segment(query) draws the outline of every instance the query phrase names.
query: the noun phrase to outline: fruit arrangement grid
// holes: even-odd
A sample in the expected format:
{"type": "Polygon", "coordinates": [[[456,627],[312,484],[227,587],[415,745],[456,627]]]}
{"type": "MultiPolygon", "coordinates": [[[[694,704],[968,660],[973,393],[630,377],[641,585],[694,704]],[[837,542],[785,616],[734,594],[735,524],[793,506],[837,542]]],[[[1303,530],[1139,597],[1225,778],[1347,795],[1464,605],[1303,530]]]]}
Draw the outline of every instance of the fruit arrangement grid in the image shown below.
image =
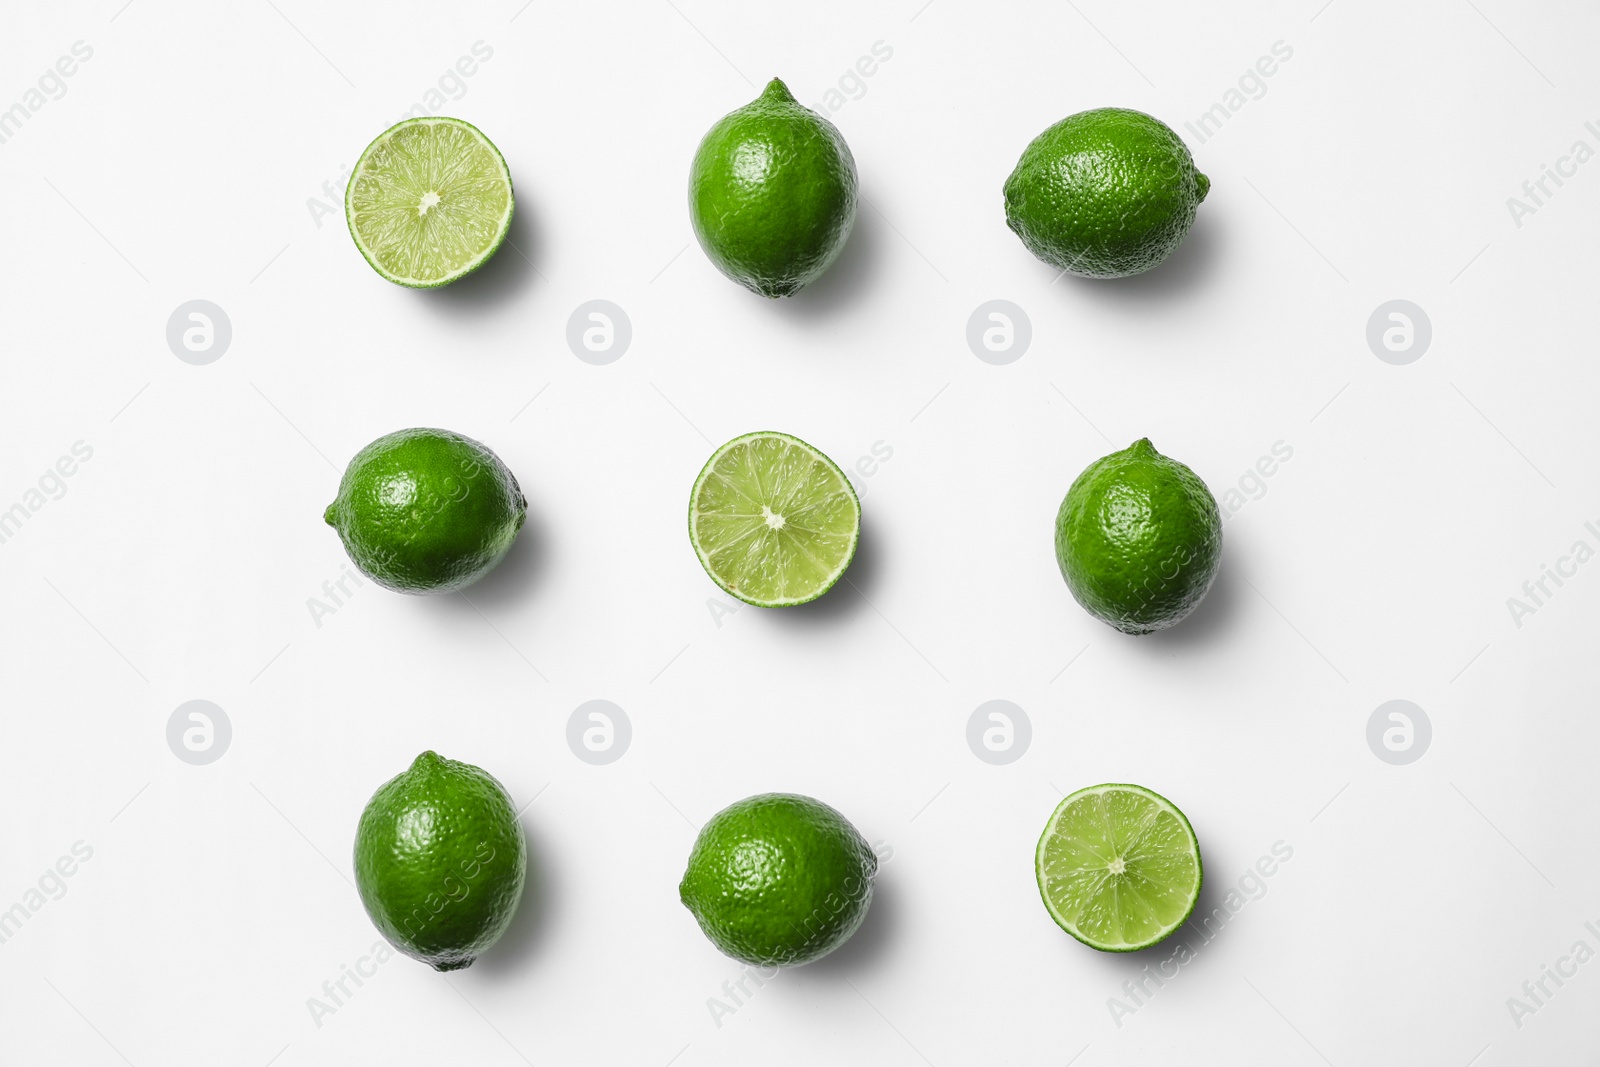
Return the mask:
{"type": "Polygon", "coordinates": [[[13,13],[0,58],[17,76],[0,120],[10,226],[0,570],[14,771],[0,895],[0,1061],[116,1063],[552,1062],[1157,1063],[1179,1046],[1201,1063],[1576,1063],[1598,996],[1592,774],[1596,531],[1591,303],[1596,79],[1580,50],[1600,16],[1557,3],[1376,10],[1352,3],[979,6],[947,0],[751,10],[718,0],[386,9],[120,1],[13,13]]]}

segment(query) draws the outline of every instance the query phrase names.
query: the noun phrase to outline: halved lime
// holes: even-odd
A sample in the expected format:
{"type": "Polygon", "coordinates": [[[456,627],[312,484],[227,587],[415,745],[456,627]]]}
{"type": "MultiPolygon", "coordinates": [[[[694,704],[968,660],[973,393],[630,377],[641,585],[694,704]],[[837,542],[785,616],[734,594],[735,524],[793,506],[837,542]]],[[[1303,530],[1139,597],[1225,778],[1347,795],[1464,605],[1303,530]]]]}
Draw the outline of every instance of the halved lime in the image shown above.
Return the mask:
{"type": "Polygon", "coordinates": [[[358,248],[376,271],[390,282],[414,288],[445,286],[476,269],[493,256],[508,232],[514,206],[511,176],[499,151],[476,127],[454,118],[429,117],[404,120],[383,133],[366,148],[349,179],[345,203],[348,226],[358,248]]]}
{"type": "Polygon", "coordinates": [[[820,451],[793,436],[765,431],[739,436],[716,450],[694,483],[689,510],[690,538],[702,565],[717,584],[735,598],[762,607],[794,606],[817,599],[837,582],[853,559],[859,538],[860,506],[856,493],[839,467],[820,451]]]}
{"type": "Polygon", "coordinates": [[[1045,906],[1057,924],[1081,942],[1101,951],[1126,952],[1153,946],[1181,928],[1195,909],[1204,877],[1198,843],[1188,820],[1176,806],[1156,793],[1137,785],[1107,784],[1081,789],[1062,800],[1048,822],[1036,850],[1036,877],[1045,906]]]}

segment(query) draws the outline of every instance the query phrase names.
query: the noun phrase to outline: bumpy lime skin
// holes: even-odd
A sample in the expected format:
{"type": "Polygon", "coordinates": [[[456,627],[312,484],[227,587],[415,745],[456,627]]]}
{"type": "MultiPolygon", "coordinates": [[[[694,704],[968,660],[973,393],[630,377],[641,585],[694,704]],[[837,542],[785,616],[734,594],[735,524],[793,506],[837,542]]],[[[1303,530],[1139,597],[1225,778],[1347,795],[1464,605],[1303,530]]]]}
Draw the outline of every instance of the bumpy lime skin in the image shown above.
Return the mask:
{"type": "Polygon", "coordinates": [[[1146,634],[1175,625],[1197,606],[1213,582],[1221,561],[1222,532],[1220,513],[1212,492],[1189,467],[1158,452],[1147,438],[1094,462],[1074,481],[1061,504],[1055,524],[1055,551],[1060,570],[1072,594],[1087,611],[1126,634],[1146,634]]]}
{"type": "Polygon", "coordinates": [[[756,100],[719,120],[704,137],[693,160],[689,186],[690,213],[695,233],[708,258],[727,276],[752,291],[771,298],[791,295],[821,275],[835,260],[848,239],[856,215],[857,177],[853,156],[838,129],[829,121],[797,103],[782,81],[774,78],[756,100]]]}
{"type": "Polygon", "coordinates": [[[372,797],[360,819],[353,853],[357,887],[368,914],[381,933],[399,951],[443,971],[465,968],[502,936],[516,912],[526,880],[527,856],[523,832],[513,804],[498,780],[474,765],[443,758],[428,750],[417,757],[409,769],[387,782],[372,797]]]}
{"type": "Polygon", "coordinates": [[[878,860],[870,846],[850,822],[828,805],[803,795],[770,793],[741,800],[713,816],[698,835],[680,886],[680,898],[715,946],[730,957],[760,966],[796,966],[817,960],[841,946],[861,924],[870,906],[878,860]]]}
{"type": "Polygon", "coordinates": [[[341,480],[337,496],[323,516],[338,532],[352,561],[377,583],[395,591],[417,594],[450,592],[477,580],[489,571],[509,549],[526,518],[526,502],[514,475],[490,449],[465,435],[437,429],[413,428],[389,434],[364,447],[350,462],[341,480]]]}
{"type": "Polygon", "coordinates": [[[1069,273],[1096,278],[1119,278],[1138,274],[1157,266],[1173,252],[1192,227],[1198,205],[1209,191],[1209,180],[1196,169],[1188,148],[1174,131],[1154,117],[1134,110],[1106,108],[1077,113],[1051,126],[1028,145],[1004,187],[1007,224],[1039,259],[1069,273]]]}

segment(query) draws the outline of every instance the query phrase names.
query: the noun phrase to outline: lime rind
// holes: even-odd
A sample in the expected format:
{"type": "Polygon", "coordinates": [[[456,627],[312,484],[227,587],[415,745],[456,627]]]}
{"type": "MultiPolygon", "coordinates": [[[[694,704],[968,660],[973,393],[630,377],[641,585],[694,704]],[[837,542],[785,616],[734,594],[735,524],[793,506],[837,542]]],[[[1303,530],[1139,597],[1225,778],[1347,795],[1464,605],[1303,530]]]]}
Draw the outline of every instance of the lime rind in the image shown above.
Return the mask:
{"type": "Polygon", "coordinates": [[[336,531],[353,565],[380,586],[404,594],[433,595],[453,592],[486,576],[507,555],[526,521],[527,500],[513,471],[486,445],[461,433],[419,426],[389,433],[364,446],[350,461],[340,479],[336,498],[323,512],[324,521],[336,531]]]}
{"type": "Polygon", "coordinates": [[[679,887],[679,897],[713,945],[724,954],[749,964],[768,967],[795,967],[818,960],[842,946],[860,927],[870,909],[878,860],[871,846],[852,823],[830,805],[802,794],[770,793],[749,797],[720,811],[705,824],[697,836],[679,887]]]}
{"type": "Polygon", "coordinates": [[[1209,192],[1210,180],[1198,170],[1188,147],[1174,130],[1150,114],[1122,108],[1099,108],[1073,114],[1047,128],[1027,146],[1003,188],[1007,224],[1034,255],[1054,267],[1081,276],[1106,279],[1133,276],[1155,268],[1175,251],[1193,226],[1198,206],[1209,192]]]}
{"type": "Polygon", "coordinates": [[[358,250],[377,273],[390,282],[410,288],[439,288],[472,273],[494,256],[507,237],[514,212],[515,198],[510,171],[497,147],[473,124],[449,117],[433,116],[404,120],[380,134],[365,148],[348,181],[345,198],[347,225],[358,250]],[[455,212],[434,215],[444,220],[426,230],[405,224],[408,206],[419,204],[416,188],[401,188],[391,173],[380,178],[373,167],[379,163],[425,165],[435,183],[472,181],[479,186],[449,200],[455,212]],[[469,177],[461,172],[462,159],[391,159],[383,156],[387,148],[399,152],[407,132],[425,127],[445,127],[465,135],[454,147],[473,152],[481,173],[469,177]],[[498,186],[504,184],[504,208],[486,213],[475,209],[475,202],[496,203],[498,186]],[[415,269],[431,258],[436,268],[425,272],[415,269]],[[409,266],[397,260],[398,256],[409,256],[409,266]],[[437,268],[438,259],[445,259],[448,265],[437,268]]]}
{"type": "Polygon", "coordinates": [[[841,132],[829,119],[799,104],[781,79],[773,78],[756,99],[720,118],[702,138],[691,165],[688,191],[691,223],[698,242],[716,269],[746,289],[771,299],[791,296],[821,277],[842,253],[857,217],[858,179],[854,158],[841,132]]]}
{"type": "Polygon", "coordinates": [[[1194,830],[1180,809],[1158,794],[1134,784],[1106,784],[1081,789],[1060,801],[1037,844],[1035,868],[1041,897],[1053,920],[1078,941],[1103,952],[1131,952],[1150,947],[1172,935],[1188,921],[1197,906],[1203,879],[1203,864],[1194,830]]]}
{"type": "Polygon", "coordinates": [[[1059,569],[1072,595],[1087,612],[1125,634],[1144,635],[1177,625],[1196,609],[1210,589],[1220,568],[1223,533],[1217,501],[1203,480],[1188,466],[1160,452],[1144,437],[1126,449],[1103,456],[1081,471],[1062,500],[1055,522],[1055,551],[1059,569]]]}
{"type": "Polygon", "coordinates": [[[494,776],[474,765],[444,758],[430,750],[418,755],[409,768],[382,785],[369,800],[359,819],[353,853],[356,888],[368,916],[387,941],[403,954],[444,972],[467,967],[502,937],[517,912],[527,880],[528,857],[525,835],[508,792],[494,776]]]}
{"type": "Polygon", "coordinates": [[[759,431],[739,436],[717,449],[700,472],[692,489],[688,518],[690,540],[706,573],[729,595],[758,607],[789,607],[811,602],[829,591],[847,571],[858,547],[860,523],[860,501],[847,476],[828,456],[795,436],[773,431],[759,431]]]}

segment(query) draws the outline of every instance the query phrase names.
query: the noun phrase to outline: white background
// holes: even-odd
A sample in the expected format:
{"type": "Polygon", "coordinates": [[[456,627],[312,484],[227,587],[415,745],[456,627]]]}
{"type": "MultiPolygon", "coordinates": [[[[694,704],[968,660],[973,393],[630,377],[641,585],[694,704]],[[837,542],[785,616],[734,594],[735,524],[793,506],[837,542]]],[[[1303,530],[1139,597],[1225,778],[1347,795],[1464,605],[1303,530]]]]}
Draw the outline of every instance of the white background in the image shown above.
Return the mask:
{"type": "Polygon", "coordinates": [[[0,548],[5,727],[0,902],[30,915],[0,947],[0,1060],[22,1064],[630,1063],[1137,1064],[1591,1064],[1600,964],[1591,961],[1517,1025],[1506,1002],[1600,923],[1594,647],[1600,564],[1585,564],[1518,626],[1506,602],[1597,527],[1594,294],[1600,163],[1589,162],[1517,224],[1506,202],[1581,139],[1600,149],[1592,4],[1493,0],[1171,3],[738,3],[721,0],[354,5],[103,0],[13,7],[0,38],[0,109],[12,106],[79,40],[94,53],[0,150],[6,379],[0,394],[0,510],[19,502],[78,440],[94,451],[0,548]],[[368,795],[425,748],[486,767],[525,809],[534,874],[511,933],[473,968],[445,977],[397,956],[320,1018],[308,1004],[378,939],[349,881],[352,833],[368,795]],[[856,233],[830,274],[794,300],[767,303],[721,277],[693,242],[684,199],[689,160],[703,131],[778,74],[812,107],[879,41],[893,51],[832,115],[858,160],[863,198],[856,233]],[[675,886],[698,824],[730,801],[769,789],[818,795],[891,850],[867,925],[843,951],[730,1002],[721,987],[738,976],[677,901],[675,886]],[[1140,1004],[1121,985],[1171,955],[1099,956],[1054,927],[1036,896],[1032,846],[1061,793],[1101,781],[1138,781],[1179,803],[1200,833],[1212,909],[1278,841],[1294,853],[1191,963],[1140,1004]],[[319,620],[307,605],[347,562],[321,515],[347,459],[375,436],[413,424],[446,427],[486,441],[520,477],[530,520],[509,561],[465,597],[407,598],[367,585],[319,620]],[[1280,440],[1294,452],[1226,524],[1223,570],[1206,603],[1175,632],[1132,640],[1087,617],[1063,587],[1050,547],[1055,507],[1085,464],[1146,434],[1225,496],[1280,440]],[[1155,273],[1112,284],[1057,277],[1005,229],[1000,187],[1029,139],[1068,113],[1107,104],[1151,111],[1182,133],[1212,185],[1187,243],[1155,273]],[[307,204],[481,40],[493,53],[439,110],[475,122],[503,149],[516,181],[515,247],[450,291],[412,292],[382,282],[355,252],[341,219],[307,204]],[[852,581],[808,609],[725,614],[684,535],[688,487],[715,444],[768,427],[800,435],[849,467],[880,442],[894,453],[861,482],[865,533],[852,581]],[[632,747],[609,767],[583,764],[566,745],[567,716],[589,699],[615,700],[632,719],[632,747]],[[580,362],[564,340],[572,310],[597,297],[627,310],[633,344],[609,367],[580,362]],[[1419,762],[1392,767],[1368,750],[1368,716],[1396,697],[1426,709],[1434,740],[1419,762]],[[1364,338],[1373,309],[1398,297],[1426,309],[1433,345],[1407,367],[1380,362],[1364,338]],[[1014,700],[1032,720],[1032,747],[1006,767],[980,762],[964,737],[974,707],[1014,700]],[[210,366],[182,363],[166,345],[167,316],[196,297],[224,308],[234,339],[210,366]],[[1007,367],[980,362],[964,338],[973,309],[998,297],[1026,310],[1032,346],[1007,367]],[[233,743],[216,763],[192,767],[167,747],[167,718],[191,698],[225,708],[233,743]],[[1204,141],[1189,127],[1281,40],[1293,55],[1204,141]],[[44,875],[81,840],[93,855],[60,883],[44,875]]]}

